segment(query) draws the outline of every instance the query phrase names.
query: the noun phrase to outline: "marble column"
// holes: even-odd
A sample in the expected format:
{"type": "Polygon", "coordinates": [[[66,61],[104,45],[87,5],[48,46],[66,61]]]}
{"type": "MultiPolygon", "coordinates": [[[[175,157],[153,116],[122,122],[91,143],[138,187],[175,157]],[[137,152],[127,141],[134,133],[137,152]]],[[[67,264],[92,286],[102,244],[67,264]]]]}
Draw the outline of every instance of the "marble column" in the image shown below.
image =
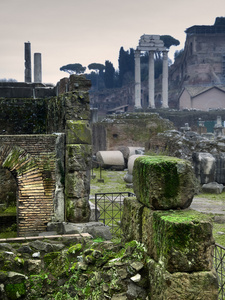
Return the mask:
{"type": "Polygon", "coordinates": [[[149,108],[155,108],[155,78],[154,73],[155,75],[154,68],[154,51],[149,51],[149,79],[148,77],[149,83],[148,81],[149,87],[149,108]]]}
{"type": "Polygon", "coordinates": [[[142,108],[141,103],[141,75],[140,58],[140,51],[138,50],[136,50],[134,54],[135,58],[135,108],[137,109],[142,108]]]}
{"type": "Polygon", "coordinates": [[[34,53],[34,82],[37,83],[42,83],[42,70],[41,57],[41,53],[34,53]]]}
{"type": "Polygon", "coordinates": [[[163,65],[162,82],[162,108],[168,108],[168,51],[163,51],[163,65]]]}
{"type": "Polygon", "coordinates": [[[24,47],[25,63],[25,79],[24,77],[25,82],[32,82],[31,75],[31,46],[30,42],[26,42],[28,43],[24,43],[25,49],[24,47]]]}

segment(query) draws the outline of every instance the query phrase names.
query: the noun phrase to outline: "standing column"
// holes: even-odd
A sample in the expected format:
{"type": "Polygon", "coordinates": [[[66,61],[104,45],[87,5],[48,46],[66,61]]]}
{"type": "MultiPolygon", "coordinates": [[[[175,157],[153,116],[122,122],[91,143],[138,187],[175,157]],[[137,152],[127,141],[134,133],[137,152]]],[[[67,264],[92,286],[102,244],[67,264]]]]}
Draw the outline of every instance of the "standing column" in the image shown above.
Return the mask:
{"type": "Polygon", "coordinates": [[[154,98],[155,94],[155,88],[154,69],[154,51],[149,51],[149,82],[149,108],[155,108],[155,102],[154,98]]]}
{"type": "Polygon", "coordinates": [[[134,54],[135,58],[135,108],[137,109],[142,108],[141,103],[141,76],[140,59],[140,51],[138,50],[136,50],[134,54]]]}
{"type": "Polygon", "coordinates": [[[164,108],[168,108],[168,51],[163,51],[163,66],[162,83],[162,107],[164,108]]]}
{"type": "Polygon", "coordinates": [[[34,53],[34,82],[37,83],[42,83],[42,70],[41,57],[41,53],[34,53]]]}
{"type": "Polygon", "coordinates": [[[29,82],[33,81],[31,79],[31,46],[30,42],[26,42],[28,43],[24,43],[25,49],[24,53],[25,55],[25,82],[29,82]]]}

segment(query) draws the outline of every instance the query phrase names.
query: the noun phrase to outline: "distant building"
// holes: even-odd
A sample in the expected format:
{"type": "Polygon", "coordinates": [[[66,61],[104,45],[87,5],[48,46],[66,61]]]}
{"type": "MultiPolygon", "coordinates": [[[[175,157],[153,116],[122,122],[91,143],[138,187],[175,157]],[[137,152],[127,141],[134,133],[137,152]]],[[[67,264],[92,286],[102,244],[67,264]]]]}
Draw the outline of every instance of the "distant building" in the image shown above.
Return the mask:
{"type": "MultiPolygon", "coordinates": [[[[222,105],[221,109],[225,107],[225,95],[222,88],[225,87],[225,18],[219,16],[215,21],[214,25],[193,26],[186,29],[186,40],[183,54],[176,60],[173,66],[171,66],[170,73],[170,79],[171,85],[174,89],[174,85],[182,92],[179,98],[179,108],[190,106],[190,103],[184,103],[184,96],[186,92],[192,95],[194,87],[198,86],[202,91],[198,96],[199,100],[200,96],[206,100],[208,108],[217,106],[218,105],[222,105]],[[217,87],[217,89],[211,87],[217,87]],[[219,98],[217,99],[219,93],[219,98]]],[[[196,108],[198,101],[191,96],[193,108],[196,108]]],[[[207,105],[202,103],[202,105],[198,105],[201,109],[207,105]]]]}
{"type": "Polygon", "coordinates": [[[197,109],[205,111],[207,111],[210,109],[221,109],[225,108],[225,86],[221,87],[217,86],[206,87],[202,86],[188,86],[183,88],[181,93],[179,97],[179,108],[182,109],[197,109]]]}

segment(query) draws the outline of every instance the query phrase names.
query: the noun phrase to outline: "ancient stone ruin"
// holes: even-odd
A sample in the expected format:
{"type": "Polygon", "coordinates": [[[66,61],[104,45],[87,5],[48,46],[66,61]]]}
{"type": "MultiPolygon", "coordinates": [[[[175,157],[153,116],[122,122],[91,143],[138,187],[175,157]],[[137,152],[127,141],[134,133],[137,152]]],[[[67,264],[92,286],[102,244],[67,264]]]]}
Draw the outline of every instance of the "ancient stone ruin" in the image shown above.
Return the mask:
{"type": "MultiPolygon", "coordinates": [[[[42,86],[38,98],[34,99],[30,93],[33,88],[38,96],[38,85],[17,83],[14,85],[5,83],[0,86],[0,105],[1,109],[0,120],[0,167],[9,170],[16,180],[16,196],[18,236],[36,235],[40,232],[45,231],[49,222],[85,222],[89,220],[90,211],[88,200],[90,186],[91,148],[91,131],[89,123],[90,117],[89,98],[88,91],[91,83],[83,77],[73,75],[69,78],[62,79],[55,89],[50,89],[54,96],[49,96],[49,88],[42,86]],[[22,91],[15,95],[15,89],[22,91]]],[[[4,205],[5,199],[1,198],[0,203],[4,205]]]]}
{"type": "Polygon", "coordinates": [[[209,216],[199,213],[188,208],[191,203],[195,192],[194,181],[195,176],[190,163],[184,160],[163,156],[165,157],[155,156],[157,157],[143,156],[136,159],[134,165],[134,190],[136,197],[125,199],[122,223],[124,238],[126,242],[134,240],[144,244],[147,250],[148,257],[149,293],[150,299],[217,299],[218,288],[217,277],[213,265],[213,260],[212,256],[214,247],[214,240],[212,234],[212,225],[209,216]]]}
{"type": "Polygon", "coordinates": [[[94,240],[87,234],[77,234],[60,236],[19,238],[11,243],[0,243],[0,299],[42,299],[110,299],[115,300],[138,299],[142,300],[175,299],[184,300],[189,299],[214,300],[218,299],[218,283],[216,274],[213,266],[212,255],[215,243],[212,234],[212,224],[209,216],[192,210],[188,208],[195,193],[194,173],[189,161],[164,156],[141,156],[134,161],[134,190],[137,196],[125,199],[122,223],[123,233],[123,241],[119,243],[114,243],[110,241],[94,240]]]}

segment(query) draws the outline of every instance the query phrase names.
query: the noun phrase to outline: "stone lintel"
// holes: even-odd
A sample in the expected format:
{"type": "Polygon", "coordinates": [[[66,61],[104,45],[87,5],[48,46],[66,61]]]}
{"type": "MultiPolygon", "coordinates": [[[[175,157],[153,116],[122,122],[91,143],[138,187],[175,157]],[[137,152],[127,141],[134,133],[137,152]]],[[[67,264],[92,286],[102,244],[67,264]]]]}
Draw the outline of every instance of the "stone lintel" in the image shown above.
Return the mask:
{"type": "Polygon", "coordinates": [[[160,47],[155,46],[151,46],[145,45],[147,46],[137,46],[137,50],[142,51],[158,51],[156,52],[161,51],[167,51],[166,47],[158,46],[160,47]]]}

